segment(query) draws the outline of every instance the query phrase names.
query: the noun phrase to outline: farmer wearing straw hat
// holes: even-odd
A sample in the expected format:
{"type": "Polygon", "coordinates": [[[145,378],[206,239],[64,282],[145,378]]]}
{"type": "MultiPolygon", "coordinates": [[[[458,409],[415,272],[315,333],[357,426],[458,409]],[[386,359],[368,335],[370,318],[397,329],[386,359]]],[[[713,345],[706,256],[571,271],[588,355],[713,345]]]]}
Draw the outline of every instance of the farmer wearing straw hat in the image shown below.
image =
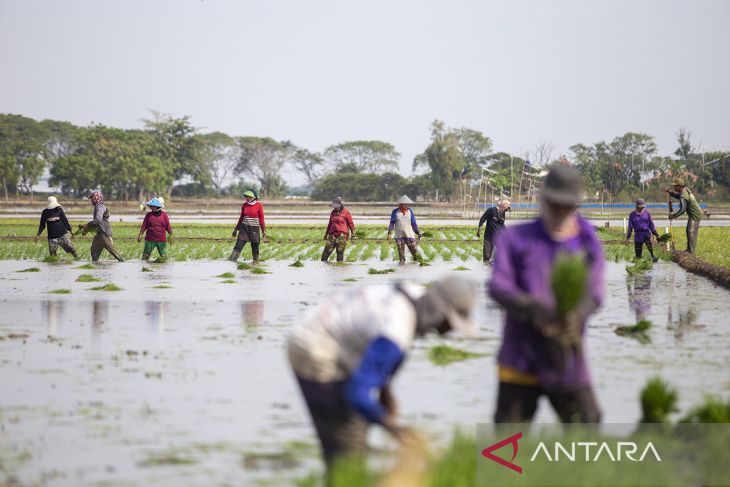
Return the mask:
{"type": "Polygon", "coordinates": [[[592,225],[576,212],[582,195],[582,176],[574,167],[555,164],[546,176],[541,193],[541,214],[537,220],[505,229],[497,238],[498,251],[489,286],[489,293],[506,311],[502,342],[498,356],[499,386],[495,422],[527,422],[533,418],[540,395],[547,395],[561,422],[595,423],[599,421],[601,414],[592,389],[584,343],[587,318],[594,313],[604,299],[604,257],[601,244],[592,225]],[[563,315],[558,313],[552,280],[556,261],[564,255],[579,256],[588,268],[585,291],[576,306],[563,315]]]}
{"type": "Polygon", "coordinates": [[[341,197],[335,197],[329,206],[333,209],[330,215],[329,223],[325,232],[324,239],[326,242],[321,259],[323,262],[327,262],[334,249],[336,249],[336,258],[337,262],[344,262],[344,253],[347,243],[349,233],[349,239],[354,239],[355,229],[352,217],[348,209],[345,208],[341,197]]]}
{"type": "Polygon", "coordinates": [[[154,198],[145,204],[152,210],[146,214],[143,221],[137,238],[137,242],[141,242],[143,234],[145,237],[145,243],[142,258],[142,260],[148,260],[152,252],[157,248],[160,258],[165,259],[167,255],[166,248],[168,240],[172,245],[172,231],[169,218],[166,212],[162,211],[164,204],[159,198],[154,198]],[[169,234],[169,239],[166,235],[169,234]]]}
{"type": "Polygon", "coordinates": [[[232,233],[233,238],[238,235],[233,251],[229,257],[229,261],[237,261],[246,242],[250,242],[254,261],[259,261],[259,247],[261,239],[266,237],[263,206],[258,199],[256,192],[249,190],[243,193],[245,201],[242,206],[240,216],[236,226],[232,233]]]}
{"type": "Polygon", "coordinates": [[[98,261],[103,250],[105,249],[120,262],[125,261],[114,247],[113,243],[111,226],[109,222],[110,213],[103,202],[103,197],[102,193],[98,191],[94,191],[88,197],[90,204],[94,207],[92,220],[85,224],[79,226],[83,236],[91,229],[96,232],[91,244],[91,257],[94,262],[98,261]]]}
{"type": "Polygon", "coordinates": [[[413,341],[432,332],[444,334],[451,330],[471,334],[475,330],[470,316],[477,294],[476,284],[462,277],[452,276],[439,281],[429,289],[406,283],[356,288],[329,297],[310,313],[303,323],[292,331],[287,341],[288,358],[313,421],[328,469],[337,458],[365,452],[368,427],[378,423],[399,441],[406,441],[414,437],[413,432],[398,421],[396,403],[391,390],[392,379],[404,361],[413,341]]]}
{"type": "Polygon", "coordinates": [[[34,240],[36,243],[47,226],[48,251],[51,256],[56,256],[59,245],[67,253],[71,253],[75,259],[79,257],[71,240],[73,237],[72,228],[69,223],[61,205],[58,202],[56,196],[49,196],[47,206],[42,212],[38,231],[34,240]]]}
{"type": "Polygon", "coordinates": [[[415,261],[419,259],[417,252],[417,244],[416,237],[420,240],[421,234],[418,228],[414,212],[410,207],[414,202],[406,195],[404,195],[397,201],[398,207],[392,211],[388,230],[387,240],[390,240],[394,232],[399,258],[399,263],[405,263],[405,247],[407,246],[415,261]]]}
{"type": "Polygon", "coordinates": [[[677,177],[672,180],[673,188],[666,188],[665,191],[672,197],[679,200],[680,204],[680,208],[675,212],[670,214],[668,218],[673,220],[686,213],[688,218],[686,227],[687,247],[687,252],[695,254],[700,224],[702,217],[702,211],[700,206],[691,190],[685,186],[685,182],[683,178],[677,177]]]}
{"type": "Polygon", "coordinates": [[[634,231],[634,237],[635,255],[638,260],[642,257],[643,246],[646,245],[653,262],[657,262],[658,258],[654,256],[651,238],[652,233],[657,239],[659,236],[652,218],[649,212],[645,209],[646,203],[643,198],[636,199],[636,206],[635,210],[631,212],[628,222],[628,232],[626,238],[627,243],[634,231]]]}

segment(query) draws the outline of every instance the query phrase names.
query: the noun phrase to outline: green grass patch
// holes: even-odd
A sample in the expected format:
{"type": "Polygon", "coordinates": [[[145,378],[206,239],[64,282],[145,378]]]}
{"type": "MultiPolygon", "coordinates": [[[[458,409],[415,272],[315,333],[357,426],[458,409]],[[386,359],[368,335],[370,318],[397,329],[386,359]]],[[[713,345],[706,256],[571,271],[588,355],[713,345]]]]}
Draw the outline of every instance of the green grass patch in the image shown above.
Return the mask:
{"type": "Polygon", "coordinates": [[[234,278],[235,276],[235,274],[231,272],[226,272],[216,276],[214,277],[226,279],[234,278]]]}
{"type": "Polygon", "coordinates": [[[730,423],[730,399],[724,402],[716,397],[708,396],[701,405],[694,408],[686,415],[681,420],[682,423],[730,423]]]}
{"type": "Polygon", "coordinates": [[[57,289],[55,290],[49,291],[49,294],[70,294],[72,290],[68,289],[57,289]]]}
{"type": "Polygon", "coordinates": [[[92,287],[91,290],[98,291],[107,291],[111,292],[116,291],[120,291],[123,289],[122,288],[112,283],[107,283],[107,284],[100,286],[92,287]]]}
{"type": "Polygon", "coordinates": [[[98,282],[102,280],[90,274],[82,274],[77,277],[76,281],[79,282],[98,282]]]}
{"type": "Polygon", "coordinates": [[[34,267],[30,267],[32,268],[28,268],[21,270],[15,272],[17,272],[21,273],[32,272],[40,272],[41,270],[40,268],[34,267]]]}
{"type": "Polygon", "coordinates": [[[368,274],[373,275],[387,274],[395,272],[396,268],[389,268],[381,270],[380,270],[373,268],[369,268],[368,270],[368,274]]]}
{"type": "Polygon", "coordinates": [[[456,362],[474,358],[482,357],[487,354],[475,353],[451,347],[447,345],[438,345],[431,348],[428,353],[429,360],[435,365],[444,366],[456,362]]]}

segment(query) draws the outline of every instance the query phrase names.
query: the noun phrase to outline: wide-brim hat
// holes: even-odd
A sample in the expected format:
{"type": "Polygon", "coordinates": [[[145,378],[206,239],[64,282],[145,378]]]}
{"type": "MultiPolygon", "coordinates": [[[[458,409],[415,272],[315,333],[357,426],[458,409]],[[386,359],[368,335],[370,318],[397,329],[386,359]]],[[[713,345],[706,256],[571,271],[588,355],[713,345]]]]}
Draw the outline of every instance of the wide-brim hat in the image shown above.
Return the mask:
{"type": "Polygon", "coordinates": [[[343,205],[343,201],[341,197],[337,197],[333,199],[329,206],[332,208],[336,209],[342,207],[343,205]]]}
{"type": "Polygon", "coordinates": [[[542,198],[551,203],[562,205],[577,205],[580,203],[583,191],[583,184],[582,177],[579,171],[572,167],[564,165],[555,165],[548,173],[544,180],[541,192],[542,198]]]}
{"type": "Polygon", "coordinates": [[[435,311],[445,317],[452,329],[467,336],[473,336],[476,332],[476,326],[470,315],[477,300],[478,289],[474,281],[460,276],[449,276],[433,285],[426,293],[426,297],[432,301],[435,311]]]}
{"type": "Polygon", "coordinates": [[[164,208],[164,204],[157,198],[154,198],[152,199],[145,204],[150,207],[164,208]]]}
{"type": "Polygon", "coordinates": [[[243,192],[243,196],[246,197],[246,196],[249,197],[254,198],[256,197],[254,192],[250,190],[243,192]]]}
{"type": "Polygon", "coordinates": [[[48,200],[47,207],[47,209],[53,209],[61,206],[58,202],[56,197],[54,196],[50,196],[46,199],[48,200]]]}
{"type": "Polygon", "coordinates": [[[685,181],[684,179],[680,177],[673,178],[672,185],[686,186],[685,185],[685,181]]]}
{"type": "Polygon", "coordinates": [[[410,199],[407,195],[404,194],[398,199],[397,204],[406,204],[411,205],[409,204],[414,204],[414,201],[410,199]]]}

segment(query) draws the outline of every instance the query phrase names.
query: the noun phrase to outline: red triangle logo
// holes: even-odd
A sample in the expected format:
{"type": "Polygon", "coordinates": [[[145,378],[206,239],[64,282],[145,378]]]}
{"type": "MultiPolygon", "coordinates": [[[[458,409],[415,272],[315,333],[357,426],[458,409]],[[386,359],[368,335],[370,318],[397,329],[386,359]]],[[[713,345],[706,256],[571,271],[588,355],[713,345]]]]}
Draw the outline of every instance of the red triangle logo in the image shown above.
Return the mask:
{"type": "Polygon", "coordinates": [[[522,475],[523,468],[513,463],[514,460],[518,452],[518,441],[523,437],[523,433],[521,432],[504,439],[482,450],[481,455],[522,475]],[[511,460],[509,461],[493,454],[493,452],[509,444],[512,445],[513,452],[511,460]]]}

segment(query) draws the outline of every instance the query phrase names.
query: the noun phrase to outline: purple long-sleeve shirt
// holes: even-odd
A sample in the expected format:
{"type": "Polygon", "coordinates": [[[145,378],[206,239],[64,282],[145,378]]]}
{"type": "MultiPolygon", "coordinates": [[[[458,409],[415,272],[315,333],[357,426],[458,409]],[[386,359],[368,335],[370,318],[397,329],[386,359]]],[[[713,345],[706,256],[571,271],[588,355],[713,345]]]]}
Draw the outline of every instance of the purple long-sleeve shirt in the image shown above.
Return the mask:
{"type": "Polygon", "coordinates": [[[645,242],[650,240],[652,234],[657,234],[653,220],[649,212],[645,208],[642,213],[638,213],[635,211],[631,212],[628,223],[628,233],[627,238],[631,237],[633,230],[634,234],[634,242],[645,242]]]}
{"type": "MultiPolygon", "coordinates": [[[[584,251],[590,268],[588,288],[594,307],[600,306],[604,297],[604,256],[601,245],[593,227],[579,215],[578,220],[580,231],[576,237],[563,241],[556,241],[549,235],[541,219],[508,228],[498,235],[496,246],[501,250],[497,254],[488,291],[494,299],[501,304],[526,298],[541,305],[545,310],[554,310],[555,304],[551,283],[553,264],[559,252],[575,253],[584,251]]],[[[586,347],[582,347],[582,353],[571,358],[561,372],[551,367],[547,354],[546,339],[532,323],[525,321],[514,308],[507,307],[503,338],[498,357],[498,364],[537,378],[540,385],[547,390],[564,391],[575,390],[590,385],[590,375],[587,364],[586,347]]],[[[581,332],[585,335],[586,325],[585,321],[581,332]]]]}

